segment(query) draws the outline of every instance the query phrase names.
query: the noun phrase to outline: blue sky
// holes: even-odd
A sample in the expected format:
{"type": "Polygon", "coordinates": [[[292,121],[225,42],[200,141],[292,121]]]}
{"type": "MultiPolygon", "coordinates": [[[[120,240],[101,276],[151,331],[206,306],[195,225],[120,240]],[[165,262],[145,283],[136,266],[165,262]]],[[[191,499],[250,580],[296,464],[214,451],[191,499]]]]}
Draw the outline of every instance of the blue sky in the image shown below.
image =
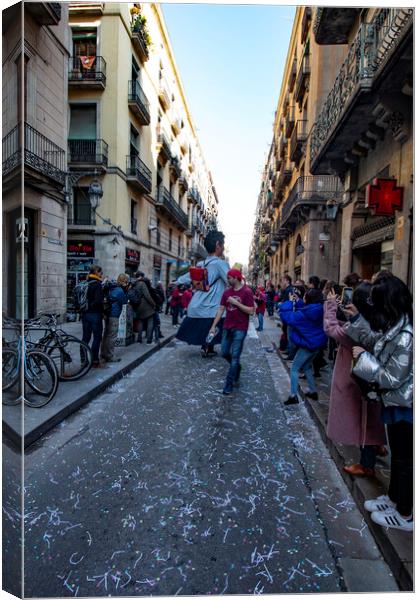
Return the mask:
{"type": "Polygon", "coordinates": [[[271,142],[273,123],[296,6],[189,4],[171,4],[161,5],[188,103],[208,167],[212,172],[219,199],[219,212],[221,228],[226,235],[230,262],[247,263],[264,158],[271,142]]]}

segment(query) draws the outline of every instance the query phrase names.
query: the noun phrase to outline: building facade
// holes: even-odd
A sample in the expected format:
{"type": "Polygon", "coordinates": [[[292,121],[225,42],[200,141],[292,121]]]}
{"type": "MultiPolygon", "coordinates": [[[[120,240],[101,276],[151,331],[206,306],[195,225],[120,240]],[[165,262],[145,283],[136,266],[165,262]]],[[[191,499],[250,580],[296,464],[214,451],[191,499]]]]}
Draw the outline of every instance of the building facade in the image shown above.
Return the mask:
{"type": "Polygon", "coordinates": [[[161,11],[157,4],[69,2],[70,54],[68,71],[69,127],[68,151],[71,187],[68,228],[68,291],[70,303],[72,288],[93,262],[101,264],[105,274],[115,278],[120,272],[134,273],[140,269],[155,281],[161,280],[165,286],[192,262],[206,256],[202,242],[208,229],[217,226],[218,200],[211,174],[206,165],[189,109],[161,11]],[[89,197],[89,187],[93,181],[101,185],[103,193],[100,205],[93,211],[89,197]]]}
{"type": "Polygon", "coordinates": [[[412,287],[413,189],[413,22],[414,10],[410,8],[354,9],[340,9],[340,14],[333,14],[334,9],[317,9],[314,29],[316,42],[320,45],[346,43],[346,55],[336,74],[336,80],[317,116],[310,142],[310,164],[313,173],[338,175],[343,182],[343,196],[339,209],[342,214],[342,226],[340,248],[340,278],[350,271],[357,271],[366,279],[382,268],[389,269],[412,287]]]}
{"type": "Polygon", "coordinates": [[[3,11],[3,69],[2,73],[3,113],[2,167],[3,185],[3,311],[13,318],[29,318],[41,311],[64,314],[66,305],[66,247],[67,207],[65,191],[66,180],[67,108],[68,21],[66,3],[28,3],[17,4],[3,11]]]}
{"type": "Polygon", "coordinates": [[[250,256],[255,279],[277,283],[283,273],[306,280],[312,274],[340,281],[352,270],[369,279],[378,269],[387,268],[412,286],[413,135],[412,131],[413,47],[413,9],[367,9],[298,7],[296,12],[276,115],[272,145],[265,165],[250,256]]]}

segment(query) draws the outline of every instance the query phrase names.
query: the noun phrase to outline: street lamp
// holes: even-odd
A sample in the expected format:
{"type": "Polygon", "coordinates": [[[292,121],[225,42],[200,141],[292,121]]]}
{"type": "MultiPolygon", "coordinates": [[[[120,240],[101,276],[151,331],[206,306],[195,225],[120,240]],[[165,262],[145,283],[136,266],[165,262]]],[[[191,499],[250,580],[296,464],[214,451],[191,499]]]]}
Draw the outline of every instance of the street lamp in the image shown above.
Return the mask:
{"type": "Polygon", "coordinates": [[[90,185],[88,191],[89,201],[94,212],[96,212],[96,210],[99,206],[103,195],[103,190],[101,184],[98,180],[93,180],[90,185]]]}

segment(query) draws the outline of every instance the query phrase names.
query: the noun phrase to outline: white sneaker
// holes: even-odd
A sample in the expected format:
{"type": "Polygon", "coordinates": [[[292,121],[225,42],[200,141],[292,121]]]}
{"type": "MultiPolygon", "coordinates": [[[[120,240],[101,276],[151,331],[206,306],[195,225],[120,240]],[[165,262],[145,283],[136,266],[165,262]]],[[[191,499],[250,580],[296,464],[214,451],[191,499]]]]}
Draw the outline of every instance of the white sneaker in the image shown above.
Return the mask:
{"type": "Polygon", "coordinates": [[[382,495],[372,500],[368,500],[364,502],[364,507],[367,511],[371,512],[378,511],[384,511],[390,508],[395,508],[396,504],[392,501],[390,499],[387,495],[382,495]]]}
{"type": "Polygon", "coordinates": [[[409,532],[413,531],[413,517],[405,518],[395,509],[383,511],[376,511],[372,512],[371,517],[372,521],[384,527],[398,529],[409,532]]]}

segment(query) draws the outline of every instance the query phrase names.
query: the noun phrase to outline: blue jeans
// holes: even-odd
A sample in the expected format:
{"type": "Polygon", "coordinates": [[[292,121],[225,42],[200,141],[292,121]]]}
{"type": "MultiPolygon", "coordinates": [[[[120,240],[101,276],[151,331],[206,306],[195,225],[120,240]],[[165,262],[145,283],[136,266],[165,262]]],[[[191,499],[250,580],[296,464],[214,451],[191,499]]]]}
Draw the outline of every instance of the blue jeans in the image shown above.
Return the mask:
{"type": "Polygon", "coordinates": [[[262,331],[263,329],[264,318],[264,314],[262,313],[257,313],[258,323],[259,324],[257,330],[258,331],[262,331]]]}
{"type": "Polygon", "coordinates": [[[309,386],[310,392],[317,392],[317,390],[312,368],[312,364],[314,359],[317,354],[318,350],[311,351],[304,348],[299,348],[297,351],[292,364],[290,376],[291,378],[291,396],[296,396],[298,391],[299,370],[303,370],[309,386]]]}
{"type": "Polygon", "coordinates": [[[92,352],[93,362],[99,362],[99,350],[101,342],[102,337],[103,323],[102,318],[102,314],[96,313],[84,313],[82,317],[83,335],[82,340],[89,345],[92,334],[93,334],[93,339],[91,348],[92,352]]]}
{"type": "Polygon", "coordinates": [[[225,388],[232,389],[234,383],[239,377],[240,357],[247,332],[236,329],[224,329],[222,337],[221,348],[222,356],[231,364],[227,376],[225,388]]]}

